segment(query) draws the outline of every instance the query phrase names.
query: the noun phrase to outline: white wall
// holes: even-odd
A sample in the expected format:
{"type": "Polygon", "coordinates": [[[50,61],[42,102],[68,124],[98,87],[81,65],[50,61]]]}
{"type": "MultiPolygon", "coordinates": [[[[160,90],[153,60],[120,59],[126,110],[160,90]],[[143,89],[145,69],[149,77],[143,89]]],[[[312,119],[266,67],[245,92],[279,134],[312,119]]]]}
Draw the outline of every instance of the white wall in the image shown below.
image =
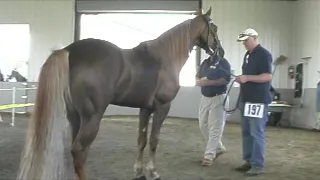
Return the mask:
{"type": "Polygon", "coordinates": [[[320,71],[320,19],[320,0],[302,0],[296,2],[294,7],[293,12],[294,25],[292,29],[294,39],[292,47],[292,56],[295,63],[301,62],[301,58],[308,56],[312,57],[308,65],[305,66],[304,72],[305,76],[304,80],[305,86],[303,87],[310,88],[315,88],[317,83],[320,79],[317,71],[320,71]]]}
{"type": "Polygon", "coordinates": [[[30,24],[31,38],[31,44],[28,72],[28,77],[29,81],[37,81],[38,75],[41,67],[50,52],[50,49],[56,44],[61,44],[66,45],[73,41],[74,28],[74,0],[45,0],[0,0],[0,23],[26,23],[30,24]]]}
{"type": "MultiPolygon", "coordinates": [[[[259,34],[260,43],[272,53],[274,60],[281,55],[284,55],[290,57],[290,45],[292,42],[290,28],[292,25],[292,19],[291,14],[293,3],[288,1],[282,1],[242,0],[204,0],[203,5],[204,12],[212,6],[212,18],[219,28],[218,33],[226,52],[226,57],[232,64],[232,69],[235,69],[236,74],[241,74],[241,67],[245,50],[241,43],[236,42],[237,37],[240,32],[248,28],[254,28],[259,34]]],[[[287,69],[289,60],[283,65],[279,65],[276,71],[273,82],[274,87],[279,88],[290,88],[290,83],[287,78],[287,69]]]]}
{"type": "Polygon", "coordinates": [[[292,46],[292,56],[294,60],[294,64],[300,63],[302,61],[301,58],[308,56],[312,57],[307,65],[305,63],[303,83],[304,91],[303,97],[295,100],[298,104],[302,98],[303,101],[303,107],[297,109],[292,112],[292,124],[295,126],[302,127],[311,128],[315,125],[316,117],[316,111],[315,107],[316,103],[316,86],[318,81],[320,80],[319,76],[320,75],[316,72],[320,70],[320,60],[319,62],[320,54],[320,13],[319,15],[320,7],[320,1],[316,0],[301,0],[296,2],[293,11],[293,15],[294,25],[292,29],[293,35],[294,40],[292,46]]]}

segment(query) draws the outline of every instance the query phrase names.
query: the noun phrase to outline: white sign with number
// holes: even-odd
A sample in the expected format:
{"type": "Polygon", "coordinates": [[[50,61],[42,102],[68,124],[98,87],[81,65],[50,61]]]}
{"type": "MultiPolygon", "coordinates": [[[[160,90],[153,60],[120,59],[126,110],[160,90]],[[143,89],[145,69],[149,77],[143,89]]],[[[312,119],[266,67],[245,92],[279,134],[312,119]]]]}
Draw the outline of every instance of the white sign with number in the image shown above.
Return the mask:
{"type": "Polygon", "coordinates": [[[245,117],[251,117],[258,118],[262,118],[264,113],[264,104],[250,103],[245,103],[244,114],[245,117]]]}

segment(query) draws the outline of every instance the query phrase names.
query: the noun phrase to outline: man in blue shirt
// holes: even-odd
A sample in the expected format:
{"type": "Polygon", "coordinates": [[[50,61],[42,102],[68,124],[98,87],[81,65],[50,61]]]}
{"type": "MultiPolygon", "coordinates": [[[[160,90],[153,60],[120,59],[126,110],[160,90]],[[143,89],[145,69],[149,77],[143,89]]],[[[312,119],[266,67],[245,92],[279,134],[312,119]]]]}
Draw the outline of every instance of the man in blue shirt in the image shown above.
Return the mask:
{"type": "MultiPolygon", "coordinates": [[[[226,118],[226,113],[223,108],[223,102],[226,97],[227,85],[230,80],[230,65],[227,60],[218,56],[211,56],[203,61],[201,65],[197,75],[197,86],[200,86],[202,95],[200,104],[199,109],[199,123],[200,129],[203,135],[207,142],[206,149],[204,153],[204,157],[201,165],[207,166],[211,165],[216,157],[227,151],[221,141],[221,140],[226,118]]],[[[228,99],[225,104],[228,105],[228,99]]]]}
{"type": "Polygon", "coordinates": [[[238,76],[236,80],[240,85],[240,104],[242,135],[242,143],[244,164],[235,169],[239,171],[246,171],[245,175],[250,176],[258,175],[263,172],[265,157],[265,128],[268,117],[267,112],[268,106],[272,101],[270,89],[271,87],[270,82],[272,78],[272,56],[270,52],[259,44],[258,39],[258,33],[253,29],[249,28],[238,36],[238,41],[241,41],[247,50],[245,54],[242,69],[242,75],[238,76]]]}

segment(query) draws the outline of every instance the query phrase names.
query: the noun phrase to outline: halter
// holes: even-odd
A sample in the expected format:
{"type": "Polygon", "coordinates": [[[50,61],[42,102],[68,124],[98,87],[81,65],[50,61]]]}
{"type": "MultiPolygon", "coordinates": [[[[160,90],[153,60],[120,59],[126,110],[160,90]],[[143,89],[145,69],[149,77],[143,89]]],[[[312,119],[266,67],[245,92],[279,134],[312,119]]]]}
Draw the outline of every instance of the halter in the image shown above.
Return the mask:
{"type": "Polygon", "coordinates": [[[220,41],[216,32],[212,29],[211,24],[214,24],[212,19],[206,18],[208,17],[203,17],[206,23],[208,28],[207,43],[207,49],[210,51],[206,53],[210,54],[208,55],[215,57],[217,55],[219,47],[220,48],[221,48],[220,41]],[[209,43],[209,35],[210,35],[214,38],[215,44],[216,42],[215,49],[213,50],[211,49],[209,43]]]}
{"type": "MultiPolygon", "coordinates": [[[[210,56],[210,61],[212,62],[216,56],[218,52],[219,49],[222,48],[217,33],[211,28],[211,24],[213,24],[213,20],[204,17],[204,19],[207,23],[208,30],[207,43],[208,48],[209,52],[207,52],[210,56]],[[212,35],[215,41],[216,45],[214,50],[211,49],[209,43],[209,34],[212,35]]],[[[227,94],[223,101],[223,109],[229,114],[230,114],[236,111],[239,107],[240,97],[240,93],[236,102],[236,106],[234,109],[228,110],[225,107],[226,101],[230,93],[231,87],[232,89],[234,82],[237,80],[235,79],[234,79],[231,84],[228,90],[227,89],[227,94]]],[[[219,67],[217,68],[229,74],[234,77],[238,77],[237,76],[221,67],[219,67]]],[[[220,59],[218,59],[214,66],[216,69],[220,62],[220,59]]],[[[220,55],[219,53],[218,55],[220,55]]]]}

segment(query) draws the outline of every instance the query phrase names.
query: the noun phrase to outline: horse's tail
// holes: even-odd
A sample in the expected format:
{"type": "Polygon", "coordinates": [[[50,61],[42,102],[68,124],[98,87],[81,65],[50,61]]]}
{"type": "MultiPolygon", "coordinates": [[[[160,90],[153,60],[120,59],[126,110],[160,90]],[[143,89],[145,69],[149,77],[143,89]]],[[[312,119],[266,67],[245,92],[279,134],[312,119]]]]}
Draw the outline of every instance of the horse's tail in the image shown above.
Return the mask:
{"type": "Polygon", "coordinates": [[[28,133],[17,179],[20,180],[58,180],[65,179],[65,169],[63,136],[66,125],[65,116],[65,107],[66,103],[71,103],[71,99],[69,87],[69,59],[68,61],[69,52],[65,50],[57,50],[50,55],[43,66],[40,73],[34,110],[31,118],[29,122],[28,133]]]}

